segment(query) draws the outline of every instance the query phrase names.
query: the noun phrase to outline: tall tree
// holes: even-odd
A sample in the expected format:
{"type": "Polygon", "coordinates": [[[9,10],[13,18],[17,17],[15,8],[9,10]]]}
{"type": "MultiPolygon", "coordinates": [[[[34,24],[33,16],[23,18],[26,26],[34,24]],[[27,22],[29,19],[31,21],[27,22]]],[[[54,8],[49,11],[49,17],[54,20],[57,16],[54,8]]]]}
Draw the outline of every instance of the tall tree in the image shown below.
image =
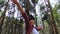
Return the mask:
{"type": "Polygon", "coordinates": [[[53,14],[52,8],[50,4],[50,2],[51,1],[47,0],[48,4],[47,12],[48,10],[49,12],[50,13],[48,17],[49,19],[49,24],[51,28],[51,32],[49,33],[54,34],[59,34],[57,29],[56,25],[53,14]]]}
{"type": "Polygon", "coordinates": [[[0,34],[1,34],[3,24],[6,11],[8,6],[8,1],[5,8],[5,9],[0,18],[0,34]]]}

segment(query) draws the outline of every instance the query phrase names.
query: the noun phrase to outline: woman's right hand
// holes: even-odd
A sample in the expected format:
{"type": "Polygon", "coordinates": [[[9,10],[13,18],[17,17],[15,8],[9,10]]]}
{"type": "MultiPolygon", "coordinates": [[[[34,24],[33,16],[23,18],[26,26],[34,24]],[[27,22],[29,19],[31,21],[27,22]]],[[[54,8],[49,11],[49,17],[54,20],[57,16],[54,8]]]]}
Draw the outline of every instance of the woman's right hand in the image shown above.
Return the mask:
{"type": "Polygon", "coordinates": [[[17,0],[12,0],[13,3],[17,4],[18,3],[17,0]]]}

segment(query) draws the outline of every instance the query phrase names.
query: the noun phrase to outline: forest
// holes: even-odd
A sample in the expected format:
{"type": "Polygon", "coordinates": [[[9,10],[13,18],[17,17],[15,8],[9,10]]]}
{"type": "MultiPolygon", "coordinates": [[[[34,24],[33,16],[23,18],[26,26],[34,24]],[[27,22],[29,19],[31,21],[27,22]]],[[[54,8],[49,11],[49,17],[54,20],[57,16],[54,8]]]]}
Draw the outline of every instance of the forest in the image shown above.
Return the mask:
{"type": "MultiPolygon", "coordinates": [[[[60,34],[60,0],[17,0],[17,2],[21,5],[23,10],[25,11],[28,16],[30,14],[34,17],[35,21],[35,25],[38,26],[42,27],[42,28],[39,32],[39,34],[60,34]]],[[[0,34],[25,34],[26,31],[27,33],[26,29],[27,25],[26,25],[24,17],[23,18],[22,14],[16,4],[13,3],[12,0],[0,0],[0,34]]]]}

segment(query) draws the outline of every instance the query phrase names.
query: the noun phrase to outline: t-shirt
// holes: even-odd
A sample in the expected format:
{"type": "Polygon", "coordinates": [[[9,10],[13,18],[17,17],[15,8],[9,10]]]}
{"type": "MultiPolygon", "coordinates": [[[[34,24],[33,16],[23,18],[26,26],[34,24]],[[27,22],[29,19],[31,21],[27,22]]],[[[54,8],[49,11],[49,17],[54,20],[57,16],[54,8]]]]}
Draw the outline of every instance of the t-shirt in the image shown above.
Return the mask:
{"type": "Polygon", "coordinates": [[[32,34],[39,34],[39,33],[34,27],[31,33],[32,34]]]}
{"type": "MultiPolygon", "coordinates": [[[[39,34],[39,31],[36,30],[36,28],[33,28],[33,30],[32,31],[31,34],[39,34]]],[[[35,27],[35,26],[34,26],[35,27]]]]}

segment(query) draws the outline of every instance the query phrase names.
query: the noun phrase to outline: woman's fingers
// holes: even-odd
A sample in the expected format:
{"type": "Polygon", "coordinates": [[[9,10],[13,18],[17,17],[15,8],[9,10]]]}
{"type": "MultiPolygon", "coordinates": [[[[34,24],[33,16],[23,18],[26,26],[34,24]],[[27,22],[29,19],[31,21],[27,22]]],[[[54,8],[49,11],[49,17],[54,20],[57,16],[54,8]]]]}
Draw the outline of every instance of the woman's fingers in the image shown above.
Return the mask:
{"type": "Polygon", "coordinates": [[[16,4],[17,2],[18,4],[17,0],[12,0],[12,2],[16,4]]]}

